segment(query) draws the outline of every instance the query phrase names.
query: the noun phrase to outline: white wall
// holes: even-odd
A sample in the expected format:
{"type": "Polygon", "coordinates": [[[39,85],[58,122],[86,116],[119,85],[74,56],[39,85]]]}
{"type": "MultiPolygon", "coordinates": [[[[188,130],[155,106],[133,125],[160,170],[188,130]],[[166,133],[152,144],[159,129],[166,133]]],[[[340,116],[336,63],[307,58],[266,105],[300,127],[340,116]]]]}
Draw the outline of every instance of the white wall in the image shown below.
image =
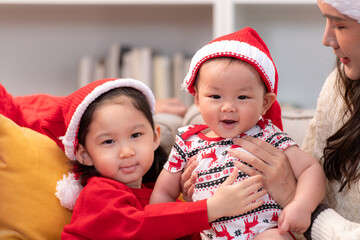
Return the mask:
{"type": "Polygon", "coordinates": [[[248,25],[253,27],[257,30],[268,46],[277,67],[279,74],[279,83],[278,100],[283,103],[289,103],[300,107],[309,108],[315,108],[317,98],[326,77],[330,72],[334,65],[335,59],[331,48],[327,48],[322,45],[322,36],[325,24],[325,19],[322,15],[316,4],[296,5],[273,5],[245,5],[237,6],[236,21],[238,29],[248,25]]]}
{"type": "Polygon", "coordinates": [[[171,6],[157,6],[115,5],[111,6],[53,5],[48,6],[40,5],[0,5],[0,83],[4,85],[12,95],[24,95],[36,93],[45,93],[59,95],[66,95],[77,89],[77,65],[81,56],[88,54],[100,57],[107,52],[107,48],[113,43],[119,42],[135,46],[143,46],[147,45],[164,52],[172,52],[179,50],[192,54],[200,46],[208,42],[212,37],[212,10],[211,5],[171,6]]]}
{"type": "MultiPolygon", "coordinates": [[[[91,5],[14,5],[0,4],[0,81],[13,95],[24,95],[36,93],[45,93],[57,95],[67,95],[77,89],[77,65],[81,56],[88,54],[99,57],[105,54],[112,43],[117,42],[138,46],[148,45],[165,53],[180,50],[192,55],[195,51],[211,40],[213,35],[213,8],[211,4],[197,5],[115,5],[111,6],[91,5]]],[[[325,20],[315,4],[243,4],[237,3],[234,13],[235,18],[234,31],[251,25],[257,30],[268,45],[279,72],[279,101],[307,108],[315,108],[318,94],[327,75],[334,66],[334,59],[331,48],[324,48],[321,42],[325,20]]]]}

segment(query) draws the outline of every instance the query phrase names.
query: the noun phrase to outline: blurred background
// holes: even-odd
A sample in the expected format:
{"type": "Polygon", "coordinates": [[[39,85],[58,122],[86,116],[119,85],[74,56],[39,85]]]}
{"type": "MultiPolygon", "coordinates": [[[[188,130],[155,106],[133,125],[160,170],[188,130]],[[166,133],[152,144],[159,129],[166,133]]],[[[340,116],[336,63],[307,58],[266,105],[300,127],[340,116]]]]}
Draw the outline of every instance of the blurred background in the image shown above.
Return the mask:
{"type": "Polygon", "coordinates": [[[189,58],[200,48],[215,37],[249,26],[253,27],[265,41],[269,48],[279,72],[279,86],[278,99],[281,104],[305,108],[315,108],[317,98],[326,77],[334,66],[332,50],[322,45],[322,36],[325,24],[325,20],[318,9],[315,0],[155,0],[55,0],[51,1],[19,0],[6,1],[0,0],[0,81],[12,95],[26,95],[40,93],[56,95],[68,95],[82,85],[97,78],[108,77],[128,77],[143,78],[152,87],[158,98],[175,97],[184,98],[187,104],[191,104],[191,99],[178,95],[177,91],[180,91],[179,80],[184,77],[189,58]]]}

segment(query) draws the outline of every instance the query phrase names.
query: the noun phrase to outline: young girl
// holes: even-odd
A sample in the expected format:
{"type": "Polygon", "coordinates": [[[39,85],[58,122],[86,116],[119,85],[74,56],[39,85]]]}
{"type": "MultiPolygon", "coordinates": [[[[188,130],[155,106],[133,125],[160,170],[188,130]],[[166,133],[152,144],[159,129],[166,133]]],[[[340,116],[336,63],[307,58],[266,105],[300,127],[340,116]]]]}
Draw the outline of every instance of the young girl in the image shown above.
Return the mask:
{"type": "Polygon", "coordinates": [[[148,205],[152,190],[145,187],[142,182],[155,180],[162,161],[159,148],[160,138],[160,128],[154,124],[152,116],[155,103],[153,95],[149,88],[141,82],[130,79],[106,79],[94,82],[82,88],[65,99],[62,110],[67,130],[62,140],[67,157],[74,162],[74,171],[58,183],[56,194],[60,200],[61,204],[71,209],[76,201],[71,222],[66,225],[62,234],[62,239],[173,239],[181,237],[209,228],[209,222],[219,217],[245,212],[259,206],[263,201],[255,201],[264,194],[264,190],[257,191],[261,186],[258,178],[254,178],[244,184],[232,184],[238,175],[236,170],[232,176],[220,189],[221,194],[217,194],[211,199],[194,203],[186,203],[182,202],[148,205]],[[243,203],[238,205],[238,200],[244,198],[248,199],[243,203]]]}

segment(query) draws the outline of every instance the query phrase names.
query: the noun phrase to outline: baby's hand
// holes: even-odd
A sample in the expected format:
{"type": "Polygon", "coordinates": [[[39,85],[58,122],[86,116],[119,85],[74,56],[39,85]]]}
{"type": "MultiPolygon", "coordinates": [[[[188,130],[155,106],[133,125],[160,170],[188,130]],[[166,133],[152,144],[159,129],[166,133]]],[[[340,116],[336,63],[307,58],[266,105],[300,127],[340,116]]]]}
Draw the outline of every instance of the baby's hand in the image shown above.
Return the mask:
{"type": "Polygon", "coordinates": [[[234,184],[235,181],[238,175],[238,169],[236,168],[230,175],[224,183],[218,188],[213,197],[209,198],[207,203],[208,205],[208,218],[212,221],[220,217],[234,216],[242,214],[247,212],[260,206],[264,202],[260,198],[265,195],[266,192],[263,188],[261,191],[257,191],[262,187],[261,176],[257,176],[251,177],[234,184]]]}
{"type": "Polygon", "coordinates": [[[278,225],[279,228],[281,233],[285,233],[289,231],[293,231],[299,233],[303,233],[307,230],[310,225],[311,219],[311,212],[305,203],[294,200],[294,201],[290,202],[285,208],[279,218],[278,225]]]}

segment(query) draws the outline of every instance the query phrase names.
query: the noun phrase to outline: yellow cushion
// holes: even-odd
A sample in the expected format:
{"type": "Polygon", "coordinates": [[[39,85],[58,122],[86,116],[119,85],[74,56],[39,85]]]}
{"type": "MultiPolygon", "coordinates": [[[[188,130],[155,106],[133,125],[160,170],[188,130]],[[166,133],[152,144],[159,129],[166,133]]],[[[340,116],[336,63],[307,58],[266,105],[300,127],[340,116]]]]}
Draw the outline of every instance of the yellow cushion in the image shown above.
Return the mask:
{"type": "Polygon", "coordinates": [[[55,142],[46,136],[29,129],[20,127],[11,120],[0,114],[0,239],[60,239],[60,235],[64,225],[69,223],[71,218],[71,212],[61,206],[58,200],[54,194],[56,190],[56,182],[61,179],[63,174],[68,172],[70,166],[66,157],[63,152],[55,143],[55,142]]]}

